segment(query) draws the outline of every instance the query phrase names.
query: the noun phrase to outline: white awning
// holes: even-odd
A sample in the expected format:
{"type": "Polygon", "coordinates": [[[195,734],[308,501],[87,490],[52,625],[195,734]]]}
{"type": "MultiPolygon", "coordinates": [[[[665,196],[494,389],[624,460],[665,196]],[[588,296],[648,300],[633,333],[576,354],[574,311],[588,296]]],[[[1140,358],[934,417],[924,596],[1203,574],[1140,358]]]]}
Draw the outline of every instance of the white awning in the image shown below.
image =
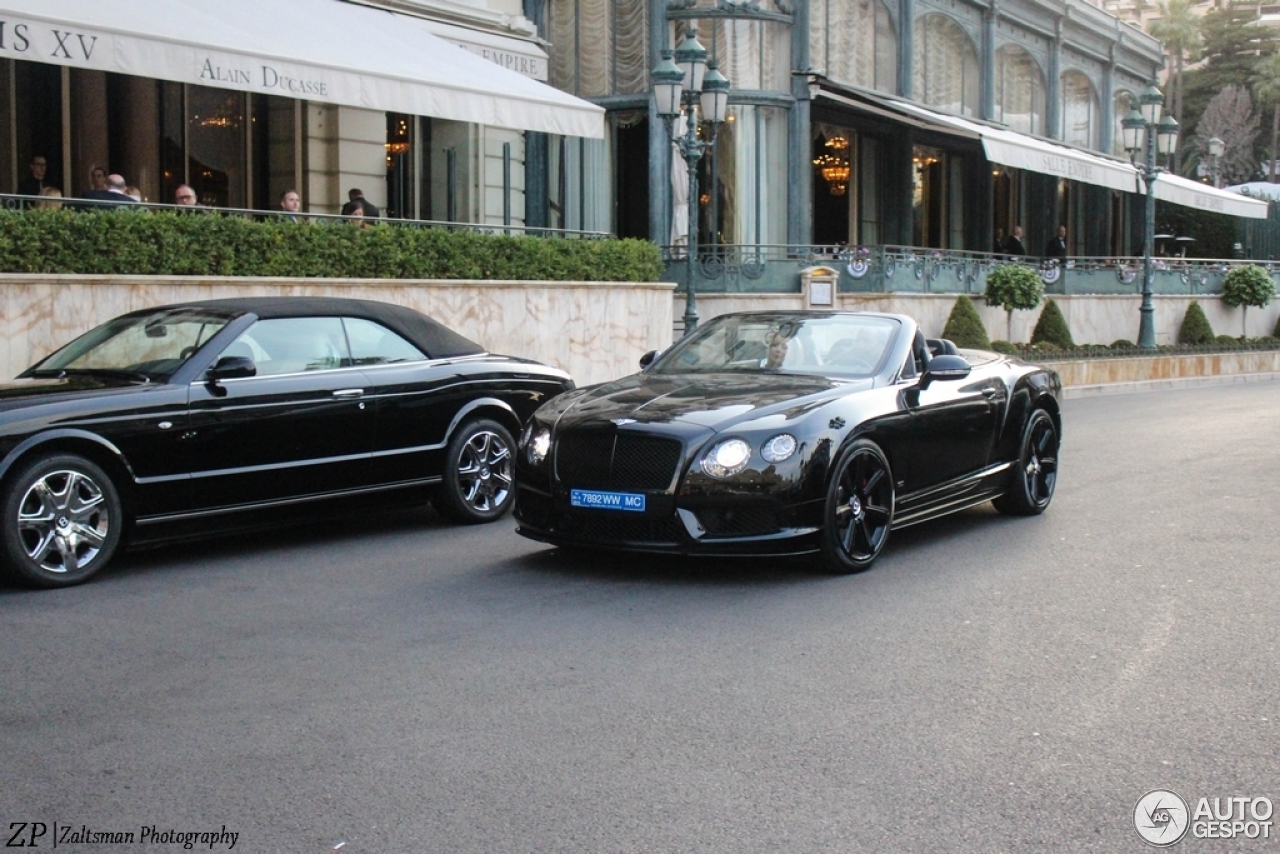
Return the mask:
{"type": "Polygon", "coordinates": [[[976,136],[981,139],[987,159],[994,163],[1127,192],[1138,191],[1138,174],[1131,164],[1010,130],[992,127],[960,117],[945,114],[908,102],[894,100],[893,105],[912,114],[926,114],[934,121],[954,127],[967,136],[976,136]]]}
{"type": "Polygon", "coordinates": [[[508,69],[540,81],[547,81],[549,74],[549,58],[545,51],[537,44],[531,41],[425,19],[423,23],[431,33],[450,43],[508,69]]]}
{"type": "Polygon", "coordinates": [[[1153,184],[1153,195],[1158,199],[1173,203],[1234,216],[1252,218],[1267,218],[1269,209],[1268,201],[1248,197],[1228,190],[1219,189],[1163,171],[1153,184]]]}
{"type": "Polygon", "coordinates": [[[444,41],[430,32],[422,19],[331,0],[0,0],[0,20],[5,21],[5,42],[0,57],[11,58],[358,107],[569,136],[604,137],[603,109],[444,41]]]}

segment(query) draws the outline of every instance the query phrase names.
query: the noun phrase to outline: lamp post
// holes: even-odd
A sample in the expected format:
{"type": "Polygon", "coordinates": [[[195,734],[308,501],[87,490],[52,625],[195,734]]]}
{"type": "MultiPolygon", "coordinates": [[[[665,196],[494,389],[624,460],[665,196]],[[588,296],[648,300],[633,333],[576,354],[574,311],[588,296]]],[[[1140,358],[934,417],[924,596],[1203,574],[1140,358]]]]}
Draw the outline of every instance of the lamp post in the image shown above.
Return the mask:
{"type": "Polygon", "coordinates": [[[716,63],[707,64],[707,52],[696,39],[696,29],[690,28],[686,33],[685,39],[675,51],[663,50],[661,63],[652,71],[654,95],[658,114],[666,121],[669,136],[685,161],[689,179],[686,283],[686,308],[683,317],[685,335],[695,328],[698,322],[694,265],[698,253],[697,180],[698,163],[706,149],[713,145],[718,125],[725,121],[730,83],[717,69],[716,63]],[[709,125],[709,136],[705,140],[698,137],[699,111],[701,120],[709,125]],[[676,130],[675,119],[683,113],[685,120],[683,132],[676,130]]]}
{"type": "Polygon", "coordinates": [[[1208,141],[1208,154],[1211,159],[1211,175],[1215,188],[1221,188],[1220,160],[1225,152],[1225,141],[1215,136],[1208,141]]]}
{"type": "Polygon", "coordinates": [[[1155,349],[1154,308],[1152,297],[1153,274],[1152,261],[1154,246],[1155,212],[1154,185],[1161,171],[1157,164],[1157,154],[1167,156],[1177,147],[1178,123],[1170,116],[1161,118],[1163,95],[1153,83],[1142,92],[1139,99],[1140,109],[1133,109],[1122,122],[1124,143],[1133,164],[1139,168],[1145,190],[1145,213],[1142,296],[1138,345],[1143,349],[1155,349]],[[1137,152],[1145,147],[1145,159],[1140,165],[1136,159],[1137,152]]]}

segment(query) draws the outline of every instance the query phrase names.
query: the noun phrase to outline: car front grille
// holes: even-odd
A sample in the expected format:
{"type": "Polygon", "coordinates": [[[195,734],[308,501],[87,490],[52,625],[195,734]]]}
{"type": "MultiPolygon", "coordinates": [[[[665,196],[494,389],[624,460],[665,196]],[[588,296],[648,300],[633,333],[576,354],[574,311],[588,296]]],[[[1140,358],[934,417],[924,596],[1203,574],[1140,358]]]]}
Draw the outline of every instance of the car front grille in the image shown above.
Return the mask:
{"type": "Polygon", "coordinates": [[[664,490],[671,486],[682,457],[683,446],[679,440],[622,433],[567,433],[558,440],[555,457],[557,476],[561,483],[572,487],[621,490],[664,490]]]}
{"type": "Polygon", "coordinates": [[[674,545],[680,543],[684,532],[679,522],[671,517],[655,519],[635,518],[623,518],[601,513],[578,513],[565,516],[559,529],[564,533],[586,541],[609,543],[640,543],[658,545],[674,545]]]}

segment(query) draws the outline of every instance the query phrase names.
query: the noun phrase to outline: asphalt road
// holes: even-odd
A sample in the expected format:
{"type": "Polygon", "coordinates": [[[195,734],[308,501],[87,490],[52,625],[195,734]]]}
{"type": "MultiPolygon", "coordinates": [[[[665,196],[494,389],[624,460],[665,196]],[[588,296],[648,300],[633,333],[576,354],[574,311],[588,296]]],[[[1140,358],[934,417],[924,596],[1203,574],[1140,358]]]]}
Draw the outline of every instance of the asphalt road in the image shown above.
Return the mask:
{"type": "MultiPolygon", "coordinates": [[[[515,536],[510,520],[487,528],[448,528],[425,508],[131,554],[91,585],[38,594],[0,587],[0,821],[84,826],[88,831],[237,832],[235,850],[251,852],[1118,852],[1150,850],[1134,830],[1134,804],[1149,790],[1167,787],[1185,798],[1280,797],[1276,510],[1280,507],[1280,382],[1068,400],[1063,464],[1055,503],[1042,518],[1010,521],[985,507],[896,535],[870,573],[825,578],[803,562],[727,563],[568,555],[515,536]]],[[[1177,851],[1260,851],[1277,845],[1272,841],[1183,839],[1177,851]]],[[[77,851],[175,851],[181,844],[75,845],[77,851]]]]}

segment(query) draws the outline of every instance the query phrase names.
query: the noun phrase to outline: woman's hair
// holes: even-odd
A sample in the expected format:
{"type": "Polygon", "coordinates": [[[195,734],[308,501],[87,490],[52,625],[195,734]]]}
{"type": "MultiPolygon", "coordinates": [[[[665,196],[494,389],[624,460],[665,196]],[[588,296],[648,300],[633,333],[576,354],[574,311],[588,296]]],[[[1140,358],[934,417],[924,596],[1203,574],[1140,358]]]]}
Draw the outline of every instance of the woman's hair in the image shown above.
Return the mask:
{"type": "Polygon", "coordinates": [[[60,201],[51,201],[46,199],[62,199],[62,193],[58,188],[50,186],[42,189],[40,195],[44,198],[36,202],[35,207],[41,209],[56,209],[61,208],[62,204],[60,201]]]}

